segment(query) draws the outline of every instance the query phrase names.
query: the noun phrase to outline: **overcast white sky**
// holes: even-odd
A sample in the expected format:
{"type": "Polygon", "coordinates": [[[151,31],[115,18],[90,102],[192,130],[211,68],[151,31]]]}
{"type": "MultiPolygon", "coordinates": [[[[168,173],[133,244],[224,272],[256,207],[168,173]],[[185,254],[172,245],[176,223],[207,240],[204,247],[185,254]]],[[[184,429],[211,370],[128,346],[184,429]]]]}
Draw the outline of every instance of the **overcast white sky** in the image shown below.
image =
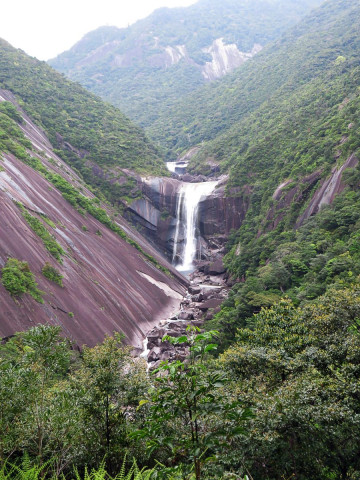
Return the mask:
{"type": "Polygon", "coordinates": [[[125,27],[139,19],[147,16],[157,8],[165,6],[169,7],[186,6],[196,3],[196,0],[65,0],[56,1],[52,0],[3,0],[1,7],[0,24],[0,37],[6,40],[16,48],[20,48],[30,55],[42,60],[47,60],[68,49],[84,36],[88,32],[104,25],[114,25],[120,27],[125,27]]]}

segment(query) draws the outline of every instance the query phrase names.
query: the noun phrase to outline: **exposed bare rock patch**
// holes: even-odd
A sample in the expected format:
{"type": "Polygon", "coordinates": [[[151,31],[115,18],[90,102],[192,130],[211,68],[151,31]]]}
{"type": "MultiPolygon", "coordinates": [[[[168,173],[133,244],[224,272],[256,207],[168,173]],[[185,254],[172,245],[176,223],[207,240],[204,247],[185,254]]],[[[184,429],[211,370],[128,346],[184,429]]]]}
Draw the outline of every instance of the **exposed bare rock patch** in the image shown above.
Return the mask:
{"type": "MultiPolygon", "coordinates": [[[[105,335],[119,330],[125,334],[127,342],[139,348],[146,332],[169,316],[170,312],[177,308],[186,290],[187,281],[118,214],[105,204],[100,204],[124,232],[146,252],[168,268],[169,274],[162,272],[139,251],[89,214],[76,210],[50,182],[37,172],[10,154],[4,154],[0,176],[0,222],[1,228],[0,265],[4,266],[9,256],[28,262],[43,295],[44,303],[39,303],[25,293],[19,298],[11,297],[0,282],[0,337],[9,337],[17,331],[23,330],[38,323],[60,325],[64,333],[78,345],[87,344],[91,346],[103,340],[105,335]],[[64,251],[61,265],[46,249],[41,240],[29,226],[15,202],[19,202],[40,221],[64,251]],[[51,262],[63,276],[63,288],[44,277],[41,272],[45,262],[51,262]]],[[[25,121],[20,127],[33,144],[33,150],[29,153],[40,160],[49,171],[60,175],[80,191],[85,197],[94,198],[77,174],[55,154],[44,132],[23,113],[9,92],[0,91],[1,100],[13,101],[25,121]]]]}

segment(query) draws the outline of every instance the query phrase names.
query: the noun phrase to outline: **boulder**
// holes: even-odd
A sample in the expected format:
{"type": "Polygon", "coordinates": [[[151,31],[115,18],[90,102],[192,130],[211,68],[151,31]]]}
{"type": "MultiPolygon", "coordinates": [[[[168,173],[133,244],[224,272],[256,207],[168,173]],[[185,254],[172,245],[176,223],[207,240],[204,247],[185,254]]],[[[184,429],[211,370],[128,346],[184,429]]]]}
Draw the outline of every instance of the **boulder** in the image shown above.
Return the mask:
{"type": "Polygon", "coordinates": [[[148,362],[154,362],[158,360],[159,360],[161,352],[161,348],[159,347],[154,347],[150,352],[148,356],[148,362]]]}
{"type": "Polygon", "coordinates": [[[183,182],[192,182],[193,180],[193,176],[187,173],[185,174],[180,177],[183,182]]]}
{"type": "Polygon", "coordinates": [[[198,303],[203,301],[204,299],[204,295],[202,293],[198,293],[200,294],[194,295],[191,297],[192,302],[198,303]]]}
{"type": "Polygon", "coordinates": [[[206,301],[199,305],[199,309],[203,311],[205,311],[209,309],[214,309],[220,306],[223,300],[221,299],[213,298],[206,301]]]}
{"type": "Polygon", "coordinates": [[[200,294],[201,292],[201,287],[197,285],[190,285],[188,288],[189,293],[193,295],[200,294]]]}
{"type": "Polygon", "coordinates": [[[211,275],[218,275],[223,274],[226,270],[223,264],[222,259],[219,259],[209,265],[207,273],[211,275]]]}
{"type": "Polygon", "coordinates": [[[174,357],[174,353],[168,350],[161,352],[161,361],[164,361],[172,359],[174,357]]]}
{"type": "Polygon", "coordinates": [[[178,331],[184,332],[186,330],[186,326],[185,322],[175,322],[171,323],[171,329],[178,331]]]}
{"type": "Polygon", "coordinates": [[[186,320],[191,320],[195,317],[193,317],[193,312],[188,310],[183,310],[185,311],[180,312],[179,317],[179,319],[186,320]]]}
{"type": "Polygon", "coordinates": [[[165,330],[161,328],[162,329],[154,329],[150,331],[147,335],[148,340],[150,341],[154,341],[158,339],[158,338],[162,338],[165,332],[165,330]]]}
{"type": "Polygon", "coordinates": [[[173,329],[169,329],[167,332],[167,336],[168,335],[172,337],[179,337],[183,335],[183,332],[173,329]]]}
{"type": "Polygon", "coordinates": [[[160,366],[161,362],[161,360],[157,360],[157,361],[151,364],[149,368],[151,369],[149,370],[154,370],[160,366]]]}
{"type": "Polygon", "coordinates": [[[191,321],[191,325],[196,327],[200,327],[202,326],[204,322],[203,319],[199,319],[191,321]]]}

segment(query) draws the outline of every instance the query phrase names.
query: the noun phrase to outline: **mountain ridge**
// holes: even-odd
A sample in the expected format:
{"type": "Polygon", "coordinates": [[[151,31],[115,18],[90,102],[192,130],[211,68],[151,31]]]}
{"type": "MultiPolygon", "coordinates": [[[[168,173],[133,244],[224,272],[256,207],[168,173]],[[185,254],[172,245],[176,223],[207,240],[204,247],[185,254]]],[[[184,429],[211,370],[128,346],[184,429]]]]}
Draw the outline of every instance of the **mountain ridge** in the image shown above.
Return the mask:
{"type": "Polygon", "coordinates": [[[156,10],[153,14],[125,29],[116,29],[116,27],[102,27],[88,34],[70,50],[49,61],[51,65],[118,106],[142,126],[148,126],[157,116],[156,110],[163,104],[170,105],[177,98],[226,73],[238,66],[258,52],[262,46],[286,29],[289,24],[293,24],[312,6],[320,4],[320,0],[309,0],[301,2],[293,2],[258,0],[250,5],[248,1],[236,2],[229,0],[219,3],[212,0],[203,0],[189,7],[170,9],[164,8],[156,10]]]}
{"type": "Polygon", "coordinates": [[[264,113],[269,117],[270,102],[277,102],[294,90],[302,83],[304,84],[324,70],[332,54],[332,62],[342,53],[346,55],[347,49],[353,57],[355,49],[351,35],[347,35],[347,40],[338,45],[334,44],[332,53],[328,47],[328,38],[334,40],[342,38],[342,28],[345,36],[349,27],[353,29],[353,38],[357,38],[355,28],[346,22],[341,26],[341,19],[344,14],[348,20],[353,11],[356,17],[357,5],[346,2],[327,2],[269,46],[259,53],[253,61],[249,62],[240,69],[215,83],[204,87],[188,96],[173,106],[170,111],[165,108],[160,112],[159,117],[148,129],[149,136],[158,144],[167,149],[172,157],[200,143],[219,137],[221,133],[233,128],[235,136],[237,127],[235,124],[264,105],[264,113]],[[338,13],[332,16],[332,8],[338,13]],[[331,34],[326,33],[330,30],[331,34]]]}

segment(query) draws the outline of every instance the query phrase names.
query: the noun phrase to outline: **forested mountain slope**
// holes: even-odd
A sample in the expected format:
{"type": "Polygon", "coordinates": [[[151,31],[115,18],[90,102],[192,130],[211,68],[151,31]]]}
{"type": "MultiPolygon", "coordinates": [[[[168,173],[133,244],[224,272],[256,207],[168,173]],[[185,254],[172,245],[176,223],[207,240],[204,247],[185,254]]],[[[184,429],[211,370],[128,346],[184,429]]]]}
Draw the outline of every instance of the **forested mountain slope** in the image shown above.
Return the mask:
{"type": "Polygon", "coordinates": [[[46,132],[52,144],[61,157],[81,172],[86,181],[102,187],[103,193],[107,193],[110,200],[122,195],[138,195],[133,190],[134,186],[121,170],[126,169],[149,174],[167,174],[163,161],[155,147],[149,141],[142,130],[136,126],[116,108],[90,93],[79,85],[68,80],[46,64],[28,56],[20,50],[16,50],[5,41],[0,39],[0,88],[8,89],[14,93],[24,109],[46,132]]]}
{"type": "MultiPolygon", "coordinates": [[[[175,336],[170,343],[192,346],[190,359],[162,363],[151,381],[138,361],[133,362],[115,337],[78,355],[58,338],[58,329],[38,327],[19,334],[0,348],[0,401],[2,405],[0,454],[1,472],[10,479],[21,474],[21,469],[52,468],[62,478],[89,476],[125,476],[121,464],[134,455],[140,467],[154,466],[156,478],[220,480],[238,479],[357,480],[360,475],[360,282],[360,58],[360,5],[346,0],[328,0],[318,11],[241,70],[191,99],[196,108],[183,103],[185,129],[192,125],[194,138],[174,122],[166,132],[168,145],[180,150],[199,144],[201,149],[191,165],[192,171],[223,172],[221,193],[227,180],[227,204],[210,200],[207,214],[239,214],[240,229],[231,233],[224,262],[230,291],[217,315],[207,317],[204,333],[189,329],[186,336],[175,336]],[[25,457],[20,468],[7,464],[25,457]],[[224,352],[214,359],[216,342],[224,352]],[[89,470],[103,462],[99,471],[89,470]],[[208,95],[218,91],[219,98],[208,95]]],[[[55,153],[40,124],[47,130],[62,157],[106,186],[112,172],[125,177],[124,166],[155,173],[161,165],[146,138],[139,136],[137,155],[116,148],[123,130],[99,128],[110,121],[102,103],[91,95],[71,97],[75,109],[67,102],[73,86],[57,75],[58,86],[52,84],[52,70],[4,45],[0,97],[0,317],[1,337],[39,321],[62,326],[63,334],[89,344],[113,330],[124,330],[130,343],[139,345],[145,329],[159,320],[184,293],[184,282],[108,204],[97,198],[77,174],[55,153]],[[29,73],[35,65],[40,87],[29,73]],[[97,115],[86,106],[93,101],[98,107],[97,115]],[[19,103],[36,119],[38,126],[24,112],[19,103]],[[141,149],[149,162],[143,167],[141,149]],[[54,98],[60,115],[55,116],[54,98]]],[[[156,178],[158,201],[162,183],[179,180],[156,178]]],[[[217,227],[213,240],[225,241],[217,227]]],[[[108,190],[109,199],[124,192],[108,190]]],[[[150,204],[142,207],[151,215],[150,204]]],[[[111,109],[116,119],[124,118],[111,109]]],[[[150,477],[144,470],[137,475],[150,477]]]]}
{"type": "MultiPolygon", "coordinates": [[[[358,161],[360,154],[359,112],[360,108],[360,66],[358,53],[360,49],[360,5],[342,0],[333,0],[325,3],[314,16],[309,18],[273,46],[266,57],[262,54],[233,78],[234,91],[225,91],[223,99],[235,107],[230,109],[234,122],[219,122],[224,132],[204,145],[192,165],[193,170],[206,171],[217,163],[223,171],[229,173],[228,194],[242,199],[248,210],[241,228],[233,234],[225,261],[229,272],[237,282],[217,319],[213,324],[220,328],[228,342],[232,341],[238,327],[250,322],[252,314],[273,303],[286,293],[299,305],[314,299],[334,285],[338,288],[353,282],[360,273],[359,240],[358,236],[360,204],[359,190],[360,176],[358,161]],[[240,93],[242,90],[248,94],[248,103],[240,93]]],[[[214,118],[227,118],[225,108],[214,109],[214,118]]],[[[196,125],[199,135],[203,127],[199,121],[196,125]]],[[[206,107],[200,113],[205,116],[206,107]]]]}
{"type": "Polygon", "coordinates": [[[2,41],[0,87],[0,105],[0,337],[8,337],[37,323],[47,323],[61,326],[63,333],[79,345],[93,345],[115,331],[124,332],[127,342],[141,349],[144,334],[161,319],[167,318],[170,309],[175,308],[184,293],[186,281],[137,234],[118,213],[95,196],[79,175],[58,154],[84,171],[89,164],[115,168],[144,166],[149,170],[159,168],[160,163],[153,148],[138,128],[133,126],[121,113],[65,79],[46,65],[28,57],[2,41]],[[52,140],[60,148],[55,151],[45,132],[39,125],[44,126],[52,140]]]}
{"type": "MultiPolygon", "coordinates": [[[[309,15],[295,27],[291,29],[278,40],[267,47],[253,59],[235,72],[221,80],[201,89],[179,102],[170,109],[164,108],[159,117],[148,129],[151,136],[174,155],[207,140],[212,140],[223,133],[232,131],[232,144],[240,143],[248,134],[250,128],[255,127],[251,133],[256,135],[258,130],[257,119],[263,129],[260,138],[268,127],[268,120],[275,119],[275,112],[279,109],[279,118],[287,117],[291,118],[302,105],[312,104],[309,89],[323,88],[318,95],[322,99],[322,91],[332,88],[331,82],[344,78],[344,74],[357,66],[359,46],[359,4],[345,0],[333,1],[329,0],[309,15]]],[[[218,156],[221,160],[228,156],[232,149],[226,150],[228,139],[224,137],[224,141],[219,140],[218,156]]]]}
{"type": "Polygon", "coordinates": [[[250,58],[266,44],[277,37],[312,8],[320,4],[322,0],[254,0],[225,0],[220,2],[213,0],[201,0],[192,6],[184,8],[164,8],[157,10],[150,16],[126,28],[102,27],[88,34],[72,48],[49,62],[54,67],[119,107],[138,123],[149,127],[156,118],[161,107],[168,107],[177,99],[206,83],[224,75],[250,58]]]}

